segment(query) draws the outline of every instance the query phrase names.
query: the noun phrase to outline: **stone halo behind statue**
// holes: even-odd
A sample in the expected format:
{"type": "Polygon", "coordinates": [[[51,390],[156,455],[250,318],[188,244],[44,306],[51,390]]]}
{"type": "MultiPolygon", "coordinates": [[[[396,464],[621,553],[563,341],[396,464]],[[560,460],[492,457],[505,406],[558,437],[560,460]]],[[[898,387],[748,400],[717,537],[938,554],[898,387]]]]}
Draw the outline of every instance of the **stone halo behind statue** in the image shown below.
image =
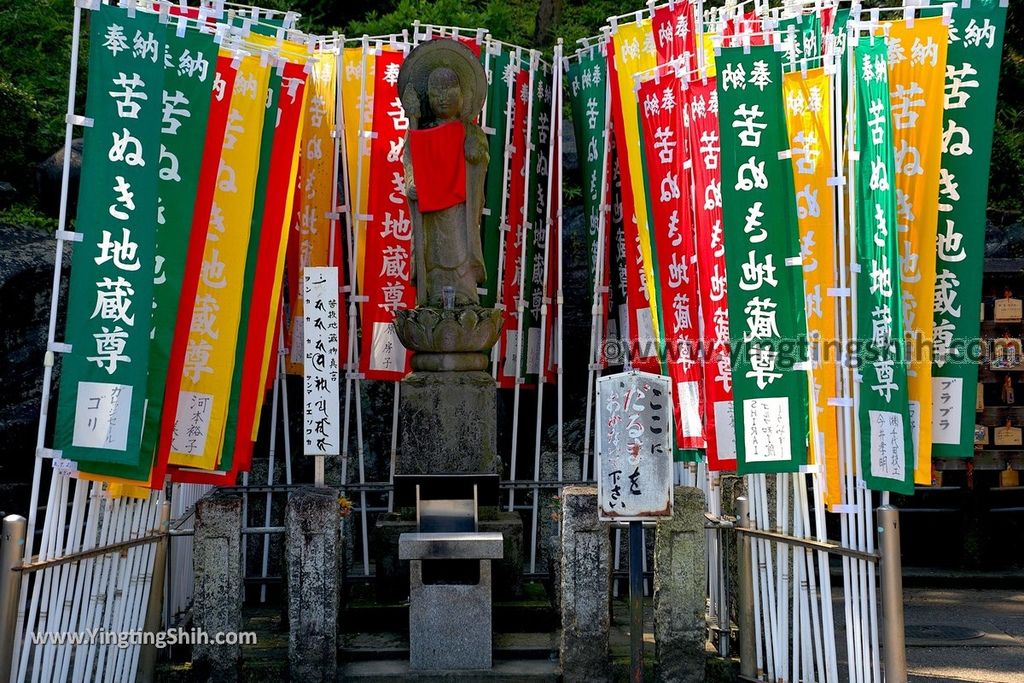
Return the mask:
{"type": "Polygon", "coordinates": [[[458,151],[459,163],[465,163],[465,201],[434,211],[420,211],[416,178],[418,170],[421,180],[433,170],[418,160],[415,170],[407,137],[404,154],[406,185],[413,230],[412,277],[417,289],[417,308],[395,311],[395,329],[402,343],[414,352],[411,365],[415,371],[442,372],[487,370],[488,352],[500,336],[503,318],[499,310],[480,307],[477,288],[485,279],[480,233],[488,155],[487,138],[474,121],[482,109],[487,87],[486,77],[478,58],[465,45],[450,39],[435,39],[423,43],[408,54],[398,74],[398,91],[409,122],[410,138],[420,130],[457,122],[463,125],[465,145],[458,151]],[[444,78],[430,78],[436,72],[444,74],[444,78]]]}
{"type": "MultiPolygon", "coordinates": [[[[428,78],[435,69],[444,68],[452,69],[458,77],[463,93],[463,107],[459,118],[466,123],[471,123],[482,110],[487,88],[486,75],[478,59],[471,50],[457,41],[444,38],[424,42],[412,50],[402,63],[397,84],[399,96],[404,97],[409,86],[413,87],[421,103],[428,104],[428,78]]],[[[425,110],[422,117],[428,117],[431,113],[425,110]]]]}

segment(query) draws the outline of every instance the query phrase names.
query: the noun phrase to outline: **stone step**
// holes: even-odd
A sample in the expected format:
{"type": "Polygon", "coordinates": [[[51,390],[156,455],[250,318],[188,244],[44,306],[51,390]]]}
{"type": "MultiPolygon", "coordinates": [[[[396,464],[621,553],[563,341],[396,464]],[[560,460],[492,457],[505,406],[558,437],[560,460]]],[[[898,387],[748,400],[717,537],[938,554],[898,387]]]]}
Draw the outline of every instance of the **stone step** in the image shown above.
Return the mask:
{"type": "MultiPolygon", "coordinates": [[[[341,634],[339,644],[339,659],[343,661],[363,661],[393,659],[409,659],[409,647],[407,634],[396,632],[386,632],[368,633],[357,633],[341,634]]],[[[557,658],[558,641],[556,632],[520,632],[518,633],[495,633],[493,643],[493,660],[531,660],[557,658]]]]}
{"type": "Polygon", "coordinates": [[[389,683],[397,679],[422,681],[436,683],[452,683],[470,680],[477,681],[499,680],[507,683],[547,681],[555,682],[560,680],[558,661],[549,659],[519,659],[495,660],[492,669],[483,671],[464,672],[410,672],[408,660],[397,659],[346,662],[339,670],[340,678],[347,680],[355,679],[359,681],[389,683]]]}
{"type": "MultiPolygon", "coordinates": [[[[551,607],[542,586],[528,582],[525,587],[523,599],[494,602],[492,615],[494,632],[501,633],[532,632],[540,633],[553,631],[560,626],[559,617],[551,607]]],[[[354,595],[346,602],[339,614],[340,631],[353,633],[407,631],[409,622],[408,603],[404,602],[382,604],[364,595],[354,595]]]]}

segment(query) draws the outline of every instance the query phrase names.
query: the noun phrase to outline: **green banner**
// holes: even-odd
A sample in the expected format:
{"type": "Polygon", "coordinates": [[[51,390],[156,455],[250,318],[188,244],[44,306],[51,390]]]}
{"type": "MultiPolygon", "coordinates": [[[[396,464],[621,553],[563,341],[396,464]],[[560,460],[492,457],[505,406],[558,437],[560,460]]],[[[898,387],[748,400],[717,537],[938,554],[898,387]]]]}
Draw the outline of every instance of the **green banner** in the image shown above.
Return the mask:
{"type": "Polygon", "coordinates": [[[514,82],[515,68],[511,61],[512,53],[498,43],[493,43],[493,51],[488,43],[485,47],[483,59],[489,59],[485,130],[488,136],[489,148],[489,158],[485,189],[485,214],[482,220],[482,245],[486,274],[483,288],[487,291],[480,296],[481,307],[493,307],[500,285],[497,280],[502,221],[502,207],[508,184],[505,178],[505,140],[511,114],[508,100],[510,84],[514,82]]]}
{"type": "Polygon", "coordinates": [[[582,197],[590,257],[589,262],[588,283],[593,283],[600,221],[602,180],[605,170],[605,140],[607,125],[607,59],[598,45],[581,52],[579,58],[569,62],[566,82],[569,90],[577,153],[582,182],[582,197]]]}
{"type": "Polygon", "coordinates": [[[743,473],[795,472],[807,459],[807,406],[809,381],[806,359],[806,324],[803,306],[792,304],[803,301],[803,283],[792,169],[783,103],[782,53],[770,46],[748,48],[723,48],[716,60],[721,138],[723,229],[725,238],[738,472],[743,473]]]}
{"type": "Polygon", "coordinates": [[[860,271],[855,276],[855,315],[854,328],[860,377],[857,413],[859,423],[862,476],[871,489],[913,494],[914,452],[909,409],[905,355],[901,281],[899,275],[898,229],[892,120],[889,96],[887,46],[885,41],[863,36],[855,47],[856,119],[856,148],[859,153],[854,181],[856,210],[855,223],[856,262],[860,271]]]}
{"type": "Polygon", "coordinates": [[[980,327],[978,311],[981,303],[986,213],[993,130],[1006,12],[998,0],[974,0],[969,9],[953,8],[945,81],[945,105],[944,109],[934,310],[934,337],[932,438],[935,457],[971,457],[974,453],[973,419],[978,370],[980,327]]]}
{"type": "Polygon", "coordinates": [[[90,15],[88,91],[85,114],[93,123],[85,131],[76,228],[83,240],[75,246],[70,280],[65,340],[73,348],[63,358],[54,443],[66,458],[138,467],[147,387],[155,257],[155,233],[153,226],[157,219],[165,29],[155,14],[139,12],[131,19],[123,9],[102,5],[90,15]]]}
{"type": "Polygon", "coordinates": [[[610,178],[608,194],[610,198],[609,231],[609,241],[607,247],[611,252],[606,260],[609,270],[609,305],[606,335],[607,343],[602,352],[609,367],[623,366],[627,357],[626,342],[622,339],[627,328],[628,314],[627,298],[628,292],[627,269],[627,254],[624,229],[624,213],[618,155],[613,136],[609,135],[610,178]]]}
{"type": "Polygon", "coordinates": [[[177,37],[175,24],[171,23],[165,29],[164,89],[162,94],[158,212],[156,226],[154,298],[145,417],[142,440],[142,456],[136,467],[80,462],[78,469],[92,473],[141,481],[148,478],[158,438],[170,352],[178,310],[186,257],[191,231],[194,205],[204,145],[196,142],[204,140],[215,75],[218,48],[212,35],[190,30],[182,37],[177,37]]]}
{"type": "MultiPolygon", "coordinates": [[[[817,57],[821,55],[822,40],[822,28],[820,15],[812,14],[802,14],[795,17],[786,18],[779,20],[776,29],[782,34],[785,47],[785,62],[787,67],[793,70],[799,70],[798,66],[794,69],[791,65],[799,60],[817,57]]],[[[813,68],[820,65],[812,62],[807,68],[813,68]]]]}

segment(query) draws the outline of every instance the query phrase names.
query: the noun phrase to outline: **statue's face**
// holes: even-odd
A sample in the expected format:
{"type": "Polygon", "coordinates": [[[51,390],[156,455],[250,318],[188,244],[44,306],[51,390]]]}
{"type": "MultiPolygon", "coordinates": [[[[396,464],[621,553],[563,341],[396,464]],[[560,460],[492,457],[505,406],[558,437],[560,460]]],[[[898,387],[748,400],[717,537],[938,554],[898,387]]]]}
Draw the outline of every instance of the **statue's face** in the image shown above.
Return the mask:
{"type": "Polygon", "coordinates": [[[431,109],[437,118],[443,120],[456,118],[460,115],[462,107],[462,97],[461,88],[456,74],[453,70],[446,68],[438,68],[433,71],[428,78],[428,98],[431,109]]]}

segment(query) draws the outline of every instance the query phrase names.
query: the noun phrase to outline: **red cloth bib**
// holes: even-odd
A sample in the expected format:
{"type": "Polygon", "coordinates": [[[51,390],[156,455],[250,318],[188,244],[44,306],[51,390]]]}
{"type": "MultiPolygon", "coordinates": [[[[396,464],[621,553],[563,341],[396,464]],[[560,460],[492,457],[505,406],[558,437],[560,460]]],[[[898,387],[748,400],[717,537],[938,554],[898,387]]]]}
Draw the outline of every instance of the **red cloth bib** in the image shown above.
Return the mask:
{"type": "Polygon", "coordinates": [[[465,130],[462,121],[453,121],[436,127],[409,131],[408,141],[419,208],[421,212],[438,211],[465,202],[466,190],[465,130]]]}

